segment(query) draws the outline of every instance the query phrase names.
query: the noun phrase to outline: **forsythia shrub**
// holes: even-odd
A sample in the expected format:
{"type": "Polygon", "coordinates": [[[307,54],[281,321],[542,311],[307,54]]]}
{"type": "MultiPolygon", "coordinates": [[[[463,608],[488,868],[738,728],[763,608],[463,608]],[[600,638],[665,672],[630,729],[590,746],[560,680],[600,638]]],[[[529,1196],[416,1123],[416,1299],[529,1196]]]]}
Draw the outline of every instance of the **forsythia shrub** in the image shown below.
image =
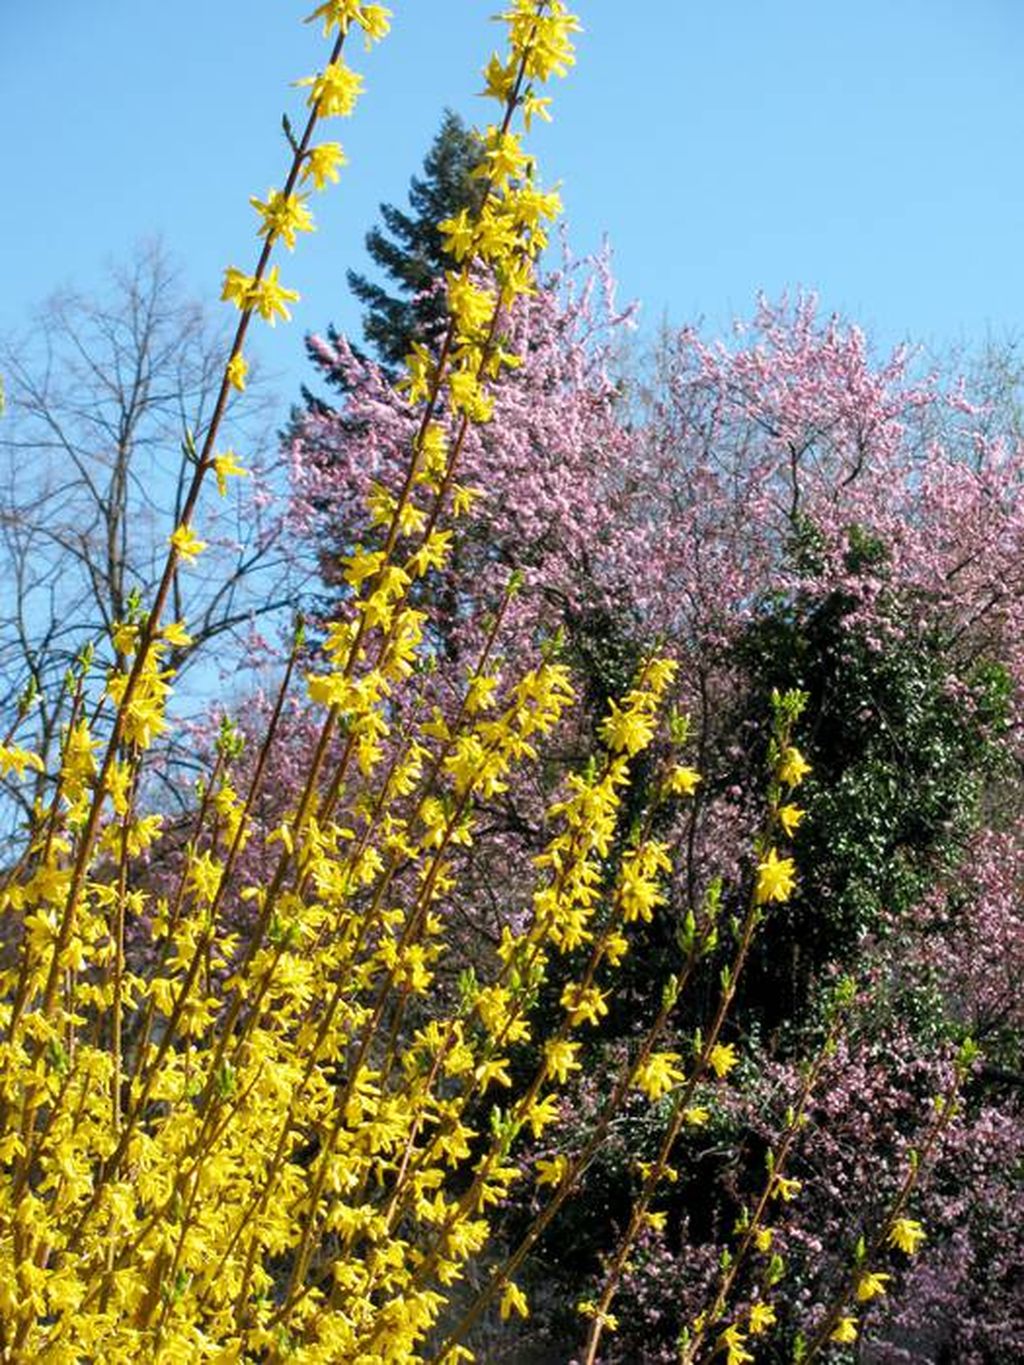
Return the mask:
{"type": "MultiPolygon", "coordinates": [[[[345,155],[336,141],[313,142],[322,120],[352,114],[363,84],[342,53],[353,32],[372,45],[388,33],[389,11],[361,0],[329,0],[314,11],[333,47],[321,71],[302,80],[309,112],[282,186],[252,200],[262,244],[254,272],[228,267],[222,297],[241,312],[211,425],[192,453],[194,472],[154,601],[113,628],[111,664],[98,691],[92,657],[66,679],[73,702],[58,768],[0,891],[0,1357],[6,1361],[161,1360],[445,1361],[474,1358],[464,1339],[493,1300],[502,1318],[529,1312],[515,1274],[586,1168],[630,1095],[665,1109],[659,1140],[597,1298],[580,1306],[587,1322],[586,1360],[592,1363],[640,1234],[659,1221],[655,1203],[681,1131],[706,1121],[701,1094],[725,1083],[739,1056],[721,1034],[758,927],[797,885],[787,842],[800,813],[791,799],[808,768],[793,740],[803,694],[774,693],[766,798],[745,914],[724,925],[713,893],[682,930],[678,963],[583,1142],[524,1171],[512,1151],[555,1124],[587,1030],[600,1024],[633,928],[659,912],[673,852],[656,834],[660,808],[690,798],[700,777],[680,753],[686,731],[671,706],[677,662],[651,654],[600,723],[596,750],[562,782],[545,818],[546,847],[533,861],[528,915],[504,926],[487,972],[452,972],[448,906],[458,874],[455,851],[481,837],[476,804],[500,793],[554,731],[575,697],[568,669],[550,654],[514,675],[495,661],[503,614],[520,586],[513,576],[448,718],[415,704],[415,678],[430,668],[432,635],[415,586],[447,566],[454,522],[469,513],[481,490],[459,483],[459,457],[472,428],[488,422],[501,370],[518,365],[505,321],[530,283],[559,201],[540,187],[514,122],[549,116],[545,84],[571,67],[577,21],[558,0],[515,0],[504,14],[508,47],[486,66],[487,89],[501,113],[481,137],[480,204],[440,224],[452,261],[445,280],[448,324],[436,353],[415,344],[398,387],[416,423],[401,487],[369,486],[366,541],[346,547],[342,575],[351,590],[305,683],[322,723],[300,796],[267,837],[266,875],[246,880],[240,855],[258,830],[253,817],[302,651],[298,637],[253,765],[235,789],[236,732],[226,726],[193,814],[176,883],[157,888],[146,862],[162,823],[147,803],[146,752],[168,723],[169,648],[188,648],[188,622],[164,620],[173,582],[206,549],[197,524],[201,491],[246,471],[216,440],[228,392],[246,387],[245,339],[254,314],[273,324],[296,298],[269,257],[314,227],[308,198],[337,179],[345,155]],[[732,942],[716,1001],[688,1057],[659,1044],[693,971],[723,935],[732,942]],[[527,1178],[545,1194],[518,1245],[488,1264],[475,1297],[458,1284],[492,1241],[492,1210],[527,1178]],[[558,964],[558,1018],[538,1037],[536,1003],[558,964]],[[622,818],[634,763],[648,759],[643,801],[622,818]]],[[[814,1063],[713,1300],[680,1347],[688,1361],[705,1346],[742,1362],[748,1337],[768,1331],[781,1270],[771,1254],[769,1211],[797,1192],[784,1164],[819,1069],[814,1063]],[[741,1267],[760,1254],[758,1300],[736,1317],[731,1298],[741,1267]]],[[[803,1354],[856,1338],[853,1303],[882,1293],[888,1250],[911,1254],[926,1234],[907,1209],[927,1141],[803,1354]]],[[[9,733],[0,749],[4,770],[24,774],[42,764],[9,733]]],[[[950,1117],[964,1056],[936,1113],[935,1140],[950,1117]]]]}

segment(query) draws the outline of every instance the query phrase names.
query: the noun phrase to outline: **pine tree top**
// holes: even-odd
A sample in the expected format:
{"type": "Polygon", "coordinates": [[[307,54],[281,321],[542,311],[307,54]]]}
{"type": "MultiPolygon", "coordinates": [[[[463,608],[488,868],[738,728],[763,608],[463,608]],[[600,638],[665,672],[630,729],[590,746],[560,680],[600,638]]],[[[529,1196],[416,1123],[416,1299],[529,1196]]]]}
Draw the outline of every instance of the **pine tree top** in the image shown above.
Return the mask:
{"type": "Polygon", "coordinates": [[[436,333],[444,313],[444,298],[431,290],[448,264],[437,223],[477,203],[482,185],[472,174],[480,159],[479,143],[458,114],[445,109],[440,128],[423,162],[423,173],[411,178],[407,210],[385,202],[380,205],[382,224],[371,229],[365,240],[369,254],[386,280],[381,283],[353,270],[346,275],[352,291],[364,306],[363,335],[374,356],[387,367],[399,364],[415,340],[429,340],[436,333]]]}

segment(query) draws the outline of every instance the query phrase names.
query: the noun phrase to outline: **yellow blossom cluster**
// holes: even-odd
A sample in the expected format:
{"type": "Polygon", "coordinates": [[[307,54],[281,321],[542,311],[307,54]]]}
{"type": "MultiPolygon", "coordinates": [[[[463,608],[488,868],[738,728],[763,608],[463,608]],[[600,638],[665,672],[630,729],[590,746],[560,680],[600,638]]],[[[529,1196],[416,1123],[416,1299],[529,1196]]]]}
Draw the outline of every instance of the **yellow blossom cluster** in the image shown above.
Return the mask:
{"type": "MultiPolygon", "coordinates": [[[[456,709],[398,724],[394,697],[425,659],[425,614],[410,595],[416,580],[447,563],[453,535],[444,520],[468,514],[478,493],[453,477],[466,423],[488,419],[491,382],[517,360],[500,345],[498,314],[526,291],[558,199],[540,190],[511,120],[549,112],[542,84],[571,65],[575,19],[556,0],[517,1],[505,15],[510,45],[487,79],[504,112],[483,137],[481,209],[445,226],[455,264],[447,279],[451,326],[442,352],[410,355],[403,391],[423,416],[403,491],[374,486],[369,498],[376,539],[346,556],[349,607],[332,626],[306,692],[323,717],[322,739],[300,800],[265,838],[270,871],[245,885],[238,859],[257,831],[253,813],[274,720],[249,780],[237,779],[238,737],[225,731],[193,812],[175,835],[174,872],[157,893],[145,872],[162,820],[146,807],[141,779],[146,751],[164,727],[172,673],[165,656],[192,646],[185,622],[159,623],[173,574],[206,548],[193,528],[199,482],[209,470],[220,487],[246,471],[233,451],[195,453],[196,484],[185,500],[157,602],[113,628],[114,659],[97,712],[87,706],[88,666],[73,681],[80,697],[63,743],[62,764],[27,857],[0,894],[0,916],[17,925],[15,957],[0,962],[0,1155],[11,1175],[0,1190],[0,1345],[18,1358],[200,1360],[418,1360],[456,1282],[490,1237],[489,1212],[523,1175],[510,1153],[520,1133],[539,1138],[560,1115],[560,1091],[580,1067],[578,1033],[604,1017],[609,987],[603,978],[627,949],[624,927],[657,913],[668,852],[649,836],[631,842],[614,883],[610,921],[601,912],[632,758],[653,742],[675,666],[654,659],[602,725],[603,755],[568,781],[547,812],[552,837],[536,863],[531,913],[519,932],[506,927],[489,979],[465,981],[454,1000],[432,997],[446,956],[446,908],[461,875],[456,851],[476,839],[477,808],[532,762],[574,699],[567,669],[551,658],[511,679],[482,652],[456,709]],[[552,960],[584,949],[590,960],[562,991],[562,1022],[548,1039],[534,1039],[533,1007],[552,960]],[[518,1094],[513,1088],[511,1048],[536,1045],[536,1075],[518,1094]],[[480,1100],[498,1095],[488,1132],[479,1130],[480,1100]]],[[[321,73],[307,79],[309,119],[284,185],[255,200],[262,257],[253,273],[229,267],[223,294],[243,315],[225,371],[224,388],[245,389],[244,328],[253,313],[273,323],[295,298],[266,257],[313,227],[302,182],[323,188],[344,160],[337,143],[310,144],[318,119],[351,113],[362,81],[340,58],[340,44],[353,25],[374,42],[388,29],[383,6],[331,0],[313,14],[337,43],[321,73]]],[[[529,1312],[524,1292],[506,1277],[497,1309],[504,1318],[529,1312]]],[[[39,761],[12,743],[1,752],[5,769],[31,775],[39,761]]],[[[673,1082],[670,1055],[648,1060],[648,1090],[673,1082]]],[[[696,775],[680,768],[673,790],[692,793],[696,775]]],[[[537,1175],[556,1183],[564,1167],[555,1159],[537,1175]]]]}
{"type": "MultiPolygon", "coordinates": [[[[644,1163],[642,1187],[590,1318],[584,1363],[594,1365],[602,1332],[609,1329],[609,1311],[634,1242],[643,1228],[652,1226],[650,1205],[662,1180],[672,1178],[671,1151],[684,1126],[699,1127],[709,1120],[709,1109],[693,1102],[696,1087],[709,1072],[723,1082],[741,1060],[735,1043],[723,1042],[720,1035],[753,939],[769,903],[788,901],[796,885],[795,862],[779,855],[772,841],[778,830],[791,837],[804,813],[783,798],[783,792],[799,784],[811,769],[792,743],[792,731],[805,703],[804,693],[773,693],[773,725],[769,748],[770,773],[766,827],[759,841],[760,854],[745,919],[737,934],[737,948],[732,962],[721,970],[721,998],[708,1035],[698,1032],[694,1040],[695,1065],[687,1076],[677,1065],[682,1055],[670,1050],[655,1050],[655,1041],[668,1023],[672,1008],[695,962],[717,943],[716,921],[720,888],[711,888],[700,931],[692,910],[687,916],[678,940],[687,957],[682,971],[666,989],[662,1007],[628,1073],[628,1081],[654,1102],[673,1096],[656,1161],[644,1163]]],[[[768,1291],[782,1272],[781,1259],[771,1252],[772,1234],[762,1219],[771,1199],[792,1200],[800,1189],[800,1182],[784,1175],[773,1159],[769,1179],[754,1217],[746,1219],[738,1257],[731,1259],[713,1303],[684,1334],[681,1361],[695,1362],[711,1325],[723,1317],[741,1264],[752,1249],[771,1254],[763,1288],[768,1291]]],[[[600,731],[611,748],[630,754],[650,741],[643,708],[629,705],[629,693],[622,706],[614,704],[600,731]]],[[[776,1319],[767,1299],[756,1302],[745,1325],[736,1320],[720,1331],[716,1345],[728,1361],[741,1362],[755,1358],[746,1348],[748,1337],[764,1334],[776,1319]]],[[[677,764],[659,785],[663,795],[692,794],[700,778],[693,770],[677,764]]],[[[652,886],[648,898],[626,895],[637,916],[643,918],[661,894],[652,886]]],[[[660,871],[671,865],[661,849],[652,865],[660,871]]],[[[619,879],[628,883],[630,858],[624,859],[619,879]]]]}
{"type": "MultiPolygon", "coordinates": [[[[591,1363],[633,1242],[642,1229],[664,1230],[667,1213],[650,1207],[681,1129],[705,1126],[742,1053],[722,1032],[757,924],[796,891],[796,863],[778,845],[793,838],[805,813],[788,798],[811,769],[791,740],[799,695],[777,699],[767,828],[757,845],[754,884],[709,1028],[684,1044],[662,1037],[695,964],[718,946],[719,885],[677,931],[683,961],[584,1145],[522,1162],[516,1144],[550,1138],[604,1018],[632,935],[665,911],[673,855],[654,818],[666,801],[693,798],[702,777],[681,758],[668,707],[678,668],[671,659],[648,658],[625,695],[610,701],[589,760],[563,778],[548,806],[523,913],[506,921],[491,957],[456,975],[450,912],[486,807],[542,757],[575,699],[569,670],[553,654],[515,673],[495,656],[502,612],[447,711],[414,686],[432,662],[423,578],[450,565],[458,522],[486,492],[458,482],[458,461],[470,426],[490,420],[495,382],[521,358],[505,349],[503,315],[533,289],[533,273],[561,204],[541,187],[517,126],[551,118],[546,82],[570,70],[578,22],[560,0],[510,0],[506,49],[486,64],[486,94],[501,111],[481,136],[479,203],[438,225],[452,263],[445,274],[448,327],[437,349],[414,345],[398,384],[417,426],[403,482],[369,489],[370,532],[342,557],[346,599],[305,676],[305,695],[321,726],[301,794],[268,831],[258,823],[266,766],[301,653],[298,638],[252,767],[238,765],[241,737],[225,724],[192,808],[172,829],[148,799],[146,753],[165,729],[174,663],[194,644],[184,621],[160,623],[177,575],[207,548],[193,526],[203,479],[211,474],[220,493],[247,469],[215,440],[225,398],[246,388],[245,331],[254,315],[273,325],[298,298],[269,256],[314,228],[309,196],[339,179],[341,144],[311,140],[320,120],[352,114],[364,84],[341,53],[352,32],[371,46],[388,34],[390,11],[366,0],[326,0],[310,15],[333,45],[321,71],[300,80],[308,110],[282,185],[253,200],[259,256],[252,272],[228,266],[221,296],[239,311],[216,417],[199,452],[155,600],[112,626],[112,659],[94,696],[91,655],[68,675],[73,702],[56,773],[7,736],[0,770],[41,790],[25,854],[0,884],[0,1357],[13,1360],[280,1361],[401,1365],[474,1359],[462,1338],[491,1299],[502,1319],[529,1316],[528,1298],[514,1276],[524,1254],[573,1186],[621,1106],[640,1095],[669,1116],[656,1158],[639,1166],[642,1188],[600,1298],[582,1304],[591,1363]],[[494,1211],[526,1180],[549,1201],[517,1250],[473,1300],[461,1283],[492,1240],[494,1211]],[[623,818],[640,755],[657,770],[640,818],[623,818]],[[546,992],[556,1019],[538,1029],[538,1002],[546,992]]],[[[764,1211],[794,1198],[801,1187],[777,1161],[740,1245],[767,1258],[756,1299],[720,1332],[731,1279],[694,1340],[713,1330],[728,1362],[752,1361],[747,1345],[776,1323],[769,1292],[782,1272],[764,1211]]],[[[925,1236],[919,1223],[900,1215],[888,1225],[888,1244],[911,1255],[925,1236]]],[[[854,1294],[862,1304],[884,1293],[889,1276],[861,1267],[854,1294]]],[[[854,1340],[855,1319],[836,1318],[831,1340],[854,1340]]]]}

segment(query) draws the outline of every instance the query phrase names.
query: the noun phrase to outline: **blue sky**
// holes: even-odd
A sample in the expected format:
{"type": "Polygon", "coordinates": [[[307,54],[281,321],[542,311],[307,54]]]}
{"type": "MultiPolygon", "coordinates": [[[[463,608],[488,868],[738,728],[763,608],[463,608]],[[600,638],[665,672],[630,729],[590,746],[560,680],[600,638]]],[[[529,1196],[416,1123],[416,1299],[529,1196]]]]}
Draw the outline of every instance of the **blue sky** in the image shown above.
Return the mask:
{"type": "MultiPolygon", "coordinates": [[[[554,90],[556,122],[533,138],[547,181],[561,180],[574,249],[592,249],[606,233],[614,249],[622,296],[641,300],[647,322],[704,320],[715,329],[750,309],[755,292],[811,287],[887,345],[906,336],[940,347],[1008,334],[1024,321],[1024,182],[1019,159],[1024,136],[1024,5],[1018,0],[732,0],[579,1],[585,27],[577,71],[554,90]]],[[[298,116],[302,100],[288,82],[314,69],[324,54],[318,27],[297,22],[305,10],[284,0],[91,0],[83,3],[4,5],[0,51],[0,96],[6,188],[0,199],[0,331],[29,325],[32,307],[58,284],[95,285],[106,261],[126,258],[136,240],[159,232],[182,265],[192,291],[215,304],[222,266],[253,259],[253,215],[246,200],[281,180],[286,150],[277,128],[283,110],[298,116]]],[[[317,202],[319,232],[282,263],[282,279],[304,293],[294,324],[260,340],[285,405],[308,372],[302,356],[302,331],[358,323],[343,283],[346,266],[366,264],[360,243],[381,199],[402,200],[447,103],[474,120],[485,114],[478,71],[499,36],[488,20],[498,0],[393,0],[394,34],[364,60],[368,91],[353,120],[338,128],[351,160],[340,186],[317,202]]]]}

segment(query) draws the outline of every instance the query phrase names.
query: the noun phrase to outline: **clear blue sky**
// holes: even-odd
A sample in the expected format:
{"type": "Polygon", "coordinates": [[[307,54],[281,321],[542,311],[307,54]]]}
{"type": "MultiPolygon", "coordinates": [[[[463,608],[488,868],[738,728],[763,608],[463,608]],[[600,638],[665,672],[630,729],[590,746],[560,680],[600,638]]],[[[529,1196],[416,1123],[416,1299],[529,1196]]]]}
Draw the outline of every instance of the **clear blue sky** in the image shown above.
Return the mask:
{"type": "MultiPolygon", "coordinates": [[[[575,249],[584,251],[609,235],[624,296],[640,298],[648,321],[706,318],[713,327],[750,308],[755,292],[808,286],[888,343],[906,336],[941,346],[1014,330],[1024,324],[1024,4],[1019,0],[656,0],[579,0],[585,27],[577,72],[556,87],[556,122],[533,139],[547,180],[561,180],[575,249]]],[[[0,31],[0,87],[5,185],[0,201],[0,330],[28,324],[33,304],[62,282],[91,288],[107,259],[125,258],[138,238],[161,233],[196,293],[214,302],[223,265],[253,259],[251,195],[280,182],[286,152],[277,127],[283,110],[299,113],[300,95],[287,84],[323,60],[319,27],[298,23],[304,9],[288,0],[112,0],[18,5],[6,0],[0,31]]],[[[357,322],[344,287],[345,266],[366,264],[360,243],[381,199],[402,200],[447,102],[474,120],[489,107],[473,96],[498,30],[487,21],[499,0],[392,0],[396,27],[383,45],[361,62],[369,89],[353,120],[337,126],[352,161],[339,187],[318,201],[319,232],[282,263],[282,279],[304,292],[295,323],[262,344],[286,404],[307,372],[301,348],[302,331],[357,322]]]]}

